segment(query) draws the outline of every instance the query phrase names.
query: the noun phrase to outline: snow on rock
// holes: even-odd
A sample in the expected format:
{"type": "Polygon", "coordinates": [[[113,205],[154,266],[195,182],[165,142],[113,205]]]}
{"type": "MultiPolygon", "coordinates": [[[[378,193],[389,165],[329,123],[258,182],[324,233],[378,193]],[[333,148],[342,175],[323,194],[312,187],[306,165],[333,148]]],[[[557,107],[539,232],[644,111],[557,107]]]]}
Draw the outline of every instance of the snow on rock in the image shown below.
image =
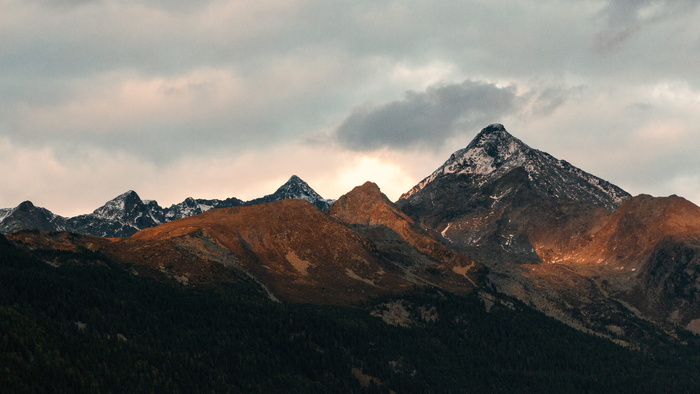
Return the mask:
{"type": "Polygon", "coordinates": [[[8,216],[12,213],[12,209],[10,208],[3,208],[5,209],[0,209],[0,222],[1,222],[8,216]]]}
{"type": "Polygon", "coordinates": [[[423,189],[429,184],[438,179],[463,175],[469,176],[472,182],[479,187],[503,176],[516,168],[524,169],[530,181],[551,197],[593,201],[611,211],[616,209],[623,200],[630,198],[628,193],[606,181],[585,172],[562,160],[557,159],[546,153],[530,147],[507,132],[502,124],[492,124],[483,129],[466,147],[455,152],[444,164],[401,197],[406,200],[423,189]]]}
{"type": "Polygon", "coordinates": [[[292,175],[288,181],[281,186],[272,194],[267,195],[263,197],[246,202],[245,205],[252,205],[283,200],[286,199],[301,199],[309,202],[319,208],[320,210],[325,211],[329,208],[332,203],[332,200],[326,200],[321,196],[304,181],[296,175],[292,175]]]}

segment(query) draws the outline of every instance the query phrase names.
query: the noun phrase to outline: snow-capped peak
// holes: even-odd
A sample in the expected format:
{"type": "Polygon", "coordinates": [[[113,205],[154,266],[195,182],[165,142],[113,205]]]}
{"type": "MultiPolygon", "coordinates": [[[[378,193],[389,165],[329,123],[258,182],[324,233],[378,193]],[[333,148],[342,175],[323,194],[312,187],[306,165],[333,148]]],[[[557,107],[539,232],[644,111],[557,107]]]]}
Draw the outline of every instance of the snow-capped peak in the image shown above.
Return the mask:
{"type": "Polygon", "coordinates": [[[94,216],[105,219],[114,219],[122,216],[127,212],[132,211],[137,206],[143,205],[143,202],[135,191],[130,190],[106,202],[102,207],[96,209],[93,213],[94,216]]]}
{"type": "Polygon", "coordinates": [[[593,202],[610,210],[614,210],[623,200],[631,196],[621,189],[548,154],[532,148],[510,134],[506,130],[501,124],[492,124],[483,129],[466,147],[457,151],[440,167],[408,192],[400,197],[406,199],[417,193],[436,180],[445,177],[468,176],[469,182],[479,187],[499,178],[517,168],[524,170],[529,180],[542,193],[554,198],[565,198],[573,200],[585,200],[593,202]]]}
{"type": "Polygon", "coordinates": [[[444,164],[400,198],[406,198],[422,189],[429,183],[441,176],[449,174],[471,174],[483,176],[487,176],[497,171],[504,172],[516,167],[523,165],[532,149],[521,141],[508,133],[502,124],[491,124],[485,128],[464,148],[454,152],[444,164]]]}
{"type": "Polygon", "coordinates": [[[312,202],[322,199],[308,184],[296,175],[292,175],[288,181],[279,188],[274,194],[288,198],[297,198],[306,200],[312,202]]]}
{"type": "Polygon", "coordinates": [[[331,203],[331,201],[325,199],[321,196],[304,181],[296,175],[292,175],[287,182],[281,186],[272,194],[246,202],[245,205],[252,205],[269,202],[278,201],[286,199],[301,199],[309,202],[313,204],[323,211],[327,210],[331,203]]]}

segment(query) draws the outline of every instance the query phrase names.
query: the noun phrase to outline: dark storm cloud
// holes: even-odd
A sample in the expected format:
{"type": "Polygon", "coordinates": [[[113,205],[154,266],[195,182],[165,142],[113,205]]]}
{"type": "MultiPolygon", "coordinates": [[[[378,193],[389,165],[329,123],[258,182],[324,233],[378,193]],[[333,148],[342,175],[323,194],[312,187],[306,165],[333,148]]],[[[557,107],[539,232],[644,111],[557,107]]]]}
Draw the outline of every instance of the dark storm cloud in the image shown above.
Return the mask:
{"type": "Polygon", "coordinates": [[[500,87],[493,84],[468,80],[460,84],[430,87],[424,92],[407,91],[404,99],[381,105],[366,105],[356,109],[344,121],[336,131],[336,137],[341,144],[348,148],[356,150],[371,150],[385,147],[402,148],[423,144],[437,148],[447,139],[460,130],[467,129],[471,131],[474,127],[498,120],[516,109],[516,96],[514,86],[500,87]]]}

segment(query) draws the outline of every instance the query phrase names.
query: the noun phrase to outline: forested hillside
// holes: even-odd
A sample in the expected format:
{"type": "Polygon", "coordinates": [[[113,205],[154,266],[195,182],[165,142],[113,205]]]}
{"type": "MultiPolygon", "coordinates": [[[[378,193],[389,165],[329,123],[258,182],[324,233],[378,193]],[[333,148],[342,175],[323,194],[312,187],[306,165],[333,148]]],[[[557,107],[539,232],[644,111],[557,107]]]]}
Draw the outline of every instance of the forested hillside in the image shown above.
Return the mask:
{"type": "Polygon", "coordinates": [[[132,274],[129,269],[93,252],[53,252],[57,267],[40,262],[33,253],[21,251],[0,237],[0,385],[7,392],[373,392],[623,392],[688,392],[700,389],[700,365],[696,356],[700,352],[694,344],[682,347],[670,344],[642,352],[627,349],[602,339],[583,334],[518,303],[485,305],[476,293],[463,297],[422,289],[400,299],[384,298],[362,308],[315,306],[272,302],[247,283],[194,289],[174,286],[132,274]],[[399,303],[409,314],[401,326],[387,324],[375,314],[399,303]]]}

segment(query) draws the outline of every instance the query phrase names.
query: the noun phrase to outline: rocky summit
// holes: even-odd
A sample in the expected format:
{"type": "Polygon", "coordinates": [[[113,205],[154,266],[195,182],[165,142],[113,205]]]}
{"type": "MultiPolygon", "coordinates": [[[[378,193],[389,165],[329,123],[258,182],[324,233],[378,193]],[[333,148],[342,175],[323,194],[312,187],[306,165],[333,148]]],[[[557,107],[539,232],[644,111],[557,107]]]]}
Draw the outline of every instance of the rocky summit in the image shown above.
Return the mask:
{"type": "Polygon", "coordinates": [[[281,186],[273,193],[244,203],[244,205],[254,205],[269,202],[280,201],[286,199],[301,199],[309,202],[324,212],[329,208],[332,203],[332,200],[328,200],[323,198],[304,181],[294,174],[290,179],[281,186]]]}
{"type": "Polygon", "coordinates": [[[407,214],[422,225],[439,233],[456,247],[476,253],[496,251],[495,259],[507,259],[523,262],[541,261],[535,249],[535,240],[550,239],[554,242],[569,242],[560,237],[562,227],[579,228],[592,218],[614,211],[630,195],[621,189],[548,154],[532,148],[510,134],[499,124],[493,124],[483,129],[466,148],[456,151],[444,164],[401,197],[396,204],[407,214]]]}

